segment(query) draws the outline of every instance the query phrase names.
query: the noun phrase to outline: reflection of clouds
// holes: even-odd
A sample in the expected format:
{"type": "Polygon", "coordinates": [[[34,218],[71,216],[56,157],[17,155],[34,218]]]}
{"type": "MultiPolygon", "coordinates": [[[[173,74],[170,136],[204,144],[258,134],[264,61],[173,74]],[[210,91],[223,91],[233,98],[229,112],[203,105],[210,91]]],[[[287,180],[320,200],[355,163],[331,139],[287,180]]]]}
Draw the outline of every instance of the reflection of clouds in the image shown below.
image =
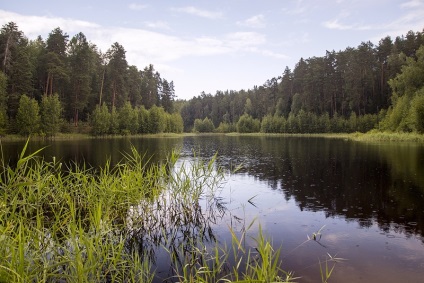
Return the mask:
{"type": "Polygon", "coordinates": [[[349,234],[344,232],[336,233],[330,233],[324,232],[322,237],[324,242],[330,242],[332,245],[337,246],[341,246],[341,243],[345,241],[347,241],[345,240],[351,236],[349,234]]]}

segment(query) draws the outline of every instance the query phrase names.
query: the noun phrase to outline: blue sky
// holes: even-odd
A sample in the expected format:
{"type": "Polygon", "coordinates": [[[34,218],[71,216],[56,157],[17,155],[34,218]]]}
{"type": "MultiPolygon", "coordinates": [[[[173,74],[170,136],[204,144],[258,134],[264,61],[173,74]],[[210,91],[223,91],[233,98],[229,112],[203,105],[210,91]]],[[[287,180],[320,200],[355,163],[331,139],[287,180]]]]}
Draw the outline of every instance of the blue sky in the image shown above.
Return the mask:
{"type": "Polygon", "coordinates": [[[83,32],[87,38],[104,52],[116,41],[125,47],[128,63],[142,69],[149,64],[153,64],[162,77],[174,81],[177,98],[189,99],[203,92],[215,94],[217,90],[232,90],[249,89],[283,73],[286,66],[292,69],[301,57],[323,56],[327,50],[344,50],[347,46],[356,47],[363,41],[369,40],[375,44],[382,38],[388,35],[393,38],[409,31],[422,31],[424,27],[424,0],[255,0],[173,1],[157,0],[145,1],[127,0],[113,1],[105,0],[99,1],[16,0],[0,2],[0,26],[13,20],[29,39],[35,39],[39,34],[45,39],[54,28],[59,27],[71,37],[79,32],[83,32]]]}

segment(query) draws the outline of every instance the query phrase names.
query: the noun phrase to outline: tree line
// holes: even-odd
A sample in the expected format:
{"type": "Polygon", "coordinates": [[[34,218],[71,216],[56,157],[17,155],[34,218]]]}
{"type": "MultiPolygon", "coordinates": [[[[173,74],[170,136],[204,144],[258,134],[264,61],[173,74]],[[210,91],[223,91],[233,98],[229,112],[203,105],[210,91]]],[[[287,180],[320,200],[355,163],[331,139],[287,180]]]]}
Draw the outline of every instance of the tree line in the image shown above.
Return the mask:
{"type": "MultiPolygon", "coordinates": [[[[174,83],[164,78],[150,65],[141,70],[135,66],[127,64],[125,47],[116,42],[104,53],[81,32],[71,37],[59,28],[52,29],[45,41],[40,36],[34,40],[29,40],[14,22],[9,22],[0,29],[0,133],[16,133],[25,134],[38,132],[49,135],[53,134],[46,122],[47,117],[42,114],[48,103],[56,103],[58,118],[54,121],[60,126],[52,128],[58,131],[65,131],[67,124],[71,123],[78,128],[79,122],[90,123],[94,134],[153,132],[153,122],[136,130],[114,120],[115,116],[124,116],[130,109],[145,120],[148,114],[151,121],[155,115],[162,115],[159,120],[166,121],[173,117],[172,121],[180,122],[181,118],[176,119],[173,104],[175,97],[174,83]],[[99,130],[99,112],[107,119],[101,122],[103,129],[99,130]],[[29,107],[34,111],[24,111],[25,107],[29,107]],[[104,129],[104,124],[109,124],[108,130],[104,129]],[[108,115],[103,114],[107,108],[108,115]],[[21,117],[30,114],[35,116],[21,117]]],[[[182,125],[171,125],[168,129],[182,131],[182,125]]],[[[166,131],[164,127],[159,127],[158,131],[166,131]]]]}
{"type": "Polygon", "coordinates": [[[375,128],[390,131],[419,131],[420,126],[416,126],[420,114],[416,104],[422,100],[411,100],[423,86],[424,71],[422,49],[424,42],[424,32],[409,31],[405,36],[398,36],[394,40],[388,36],[380,40],[377,46],[369,42],[363,42],[356,48],[349,47],[342,51],[327,51],[323,57],[301,58],[292,70],[287,66],[282,75],[268,80],[261,86],[255,86],[251,89],[236,91],[217,91],[215,95],[203,93],[187,102],[181,109],[185,131],[214,131],[223,132],[230,131],[249,132],[302,133],[331,132],[365,132],[375,128]]]}
{"type": "Polygon", "coordinates": [[[0,31],[0,134],[17,133],[24,135],[39,133],[47,135],[71,131],[71,124],[77,129],[81,122],[93,135],[195,131],[200,132],[240,132],[293,133],[364,132],[374,129],[390,131],[424,132],[424,104],[423,96],[424,58],[424,32],[409,31],[405,36],[385,37],[376,45],[369,41],[338,51],[327,51],[322,57],[301,58],[292,70],[287,66],[281,75],[267,80],[263,85],[244,90],[217,91],[214,95],[203,93],[191,99],[175,101],[174,83],[165,79],[150,65],[141,70],[127,62],[124,47],[115,42],[106,52],[102,52],[80,32],[71,38],[59,28],[52,29],[45,41],[40,36],[35,40],[28,40],[14,22],[4,25],[0,31]]]}

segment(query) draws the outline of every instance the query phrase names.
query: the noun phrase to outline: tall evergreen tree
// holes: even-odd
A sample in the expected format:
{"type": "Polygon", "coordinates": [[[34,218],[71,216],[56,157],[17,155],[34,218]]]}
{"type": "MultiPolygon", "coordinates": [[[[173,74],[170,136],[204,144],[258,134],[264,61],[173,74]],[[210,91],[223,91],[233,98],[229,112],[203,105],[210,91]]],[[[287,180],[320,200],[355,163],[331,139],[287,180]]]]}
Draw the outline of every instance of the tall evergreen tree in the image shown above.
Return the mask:
{"type": "Polygon", "coordinates": [[[141,88],[143,103],[146,109],[150,109],[154,105],[158,106],[160,100],[159,93],[160,81],[160,77],[159,73],[155,71],[154,66],[150,64],[149,66],[145,68],[142,72],[142,79],[141,88]]]}
{"type": "Polygon", "coordinates": [[[4,71],[0,71],[0,135],[6,134],[7,122],[8,121],[6,112],[7,108],[7,90],[6,92],[7,86],[7,76],[2,72],[4,71]]]}
{"type": "Polygon", "coordinates": [[[126,78],[128,66],[126,59],[125,50],[123,46],[116,42],[115,42],[107,52],[109,60],[108,67],[107,77],[108,81],[110,102],[113,107],[121,107],[128,99],[127,95],[126,78]]]}
{"type": "Polygon", "coordinates": [[[72,117],[75,126],[78,126],[79,117],[81,112],[87,107],[88,102],[91,91],[91,82],[93,70],[95,63],[93,60],[92,51],[86,38],[83,33],[79,33],[70,40],[69,47],[69,56],[70,74],[71,72],[69,94],[67,95],[68,111],[72,110],[72,115],[68,112],[68,118],[72,117]]]}
{"type": "Polygon", "coordinates": [[[171,113],[173,112],[173,103],[175,96],[174,85],[172,80],[169,84],[166,79],[163,79],[161,85],[161,105],[164,109],[166,112],[171,113]]]}
{"type": "Polygon", "coordinates": [[[17,26],[15,22],[10,22],[3,26],[0,32],[0,55],[2,70],[5,74],[8,74],[10,70],[12,62],[12,55],[15,49],[19,45],[19,41],[23,38],[23,32],[19,31],[17,26]]]}
{"type": "Polygon", "coordinates": [[[52,95],[54,92],[63,94],[63,90],[64,86],[63,83],[67,81],[69,77],[68,72],[66,65],[66,53],[68,41],[69,36],[65,33],[58,27],[53,30],[49,35],[46,42],[46,53],[44,56],[44,61],[46,73],[47,73],[45,87],[45,95],[52,95]]]}

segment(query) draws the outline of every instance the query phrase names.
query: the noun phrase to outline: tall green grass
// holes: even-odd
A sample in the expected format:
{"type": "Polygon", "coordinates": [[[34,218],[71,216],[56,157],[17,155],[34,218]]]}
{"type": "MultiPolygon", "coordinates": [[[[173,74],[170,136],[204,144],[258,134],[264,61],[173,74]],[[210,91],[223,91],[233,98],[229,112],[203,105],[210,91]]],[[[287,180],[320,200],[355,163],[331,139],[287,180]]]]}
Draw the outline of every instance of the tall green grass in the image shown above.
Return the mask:
{"type": "Polygon", "coordinates": [[[359,141],[382,142],[424,142],[424,135],[416,133],[396,132],[384,132],[376,130],[371,131],[366,133],[354,133],[349,135],[349,138],[359,141]]]}
{"type": "MultiPolygon", "coordinates": [[[[271,241],[261,233],[255,239],[257,247],[248,249],[241,245],[246,232],[239,239],[231,228],[232,242],[230,247],[222,246],[214,235],[212,227],[226,212],[224,200],[218,196],[224,180],[224,172],[216,166],[214,157],[209,162],[198,158],[191,162],[183,163],[175,152],[171,153],[167,160],[158,164],[151,163],[134,149],[124,155],[123,161],[113,166],[108,162],[101,168],[88,168],[83,164],[63,164],[56,160],[47,161],[38,156],[41,150],[27,155],[27,142],[16,164],[6,164],[3,159],[0,172],[0,282],[150,282],[154,280],[157,254],[166,251],[171,271],[164,279],[173,282],[290,282],[295,278],[281,267],[280,250],[272,248],[271,241]]],[[[327,269],[325,274],[331,275],[332,269],[327,269]]]]}

